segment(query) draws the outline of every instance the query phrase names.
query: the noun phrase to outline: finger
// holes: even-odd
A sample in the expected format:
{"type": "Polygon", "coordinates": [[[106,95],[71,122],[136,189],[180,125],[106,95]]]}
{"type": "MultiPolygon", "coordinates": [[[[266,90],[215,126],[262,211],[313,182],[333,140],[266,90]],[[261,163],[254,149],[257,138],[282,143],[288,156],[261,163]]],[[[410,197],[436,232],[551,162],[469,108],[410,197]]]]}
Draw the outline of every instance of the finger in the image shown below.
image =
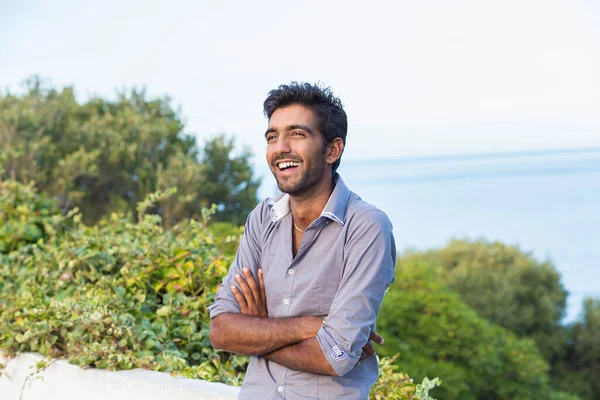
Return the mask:
{"type": "Polygon", "coordinates": [[[365,353],[369,356],[371,356],[375,353],[375,349],[372,342],[369,340],[365,346],[363,346],[363,353],[365,353]]]}
{"type": "Polygon", "coordinates": [[[369,337],[369,339],[376,343],[380,345],[383,345],[384,343],[384,339],[374,331],[371,331],[369,337]]]}
{"type": "Polygon", "coordinates": [[[360,360],[363,360],[367,358],[368,356],[368,354],[363,350],[360,357],[360,360]]]}
{"type": "Polygon", "coordinates": [[[258,276],[260,293],[263,304],[267,303],[266,297],[266,293],[264,279],[263,272],[262,268],[259,268],[258,272],[258,276]]]}
{"type": "Polygon", "coordinates": [[[254,298],[252,293],[248,285],[245,280],[240,274],[235,274],[235,278],[241,290],[244,295],[248,308],[252,308],[255,302],[254,303],[254,298]]]}
{"type": "Polygon", "coordinates": [[[255,279],[250,269],[245,267],[243,270],[244,277],[246,278],[246,282],[248,285],[252,293],[255,303],[260,303],[261,301],[261,297],[259,289],[255,279]]]}
{"type": "Polygon", "coordinates": [[[231,290],[236,300],[240,306],[241,311],[244,312],[247,308],[247,303],[244,297],[236,286],[230,286],[231,290]]]}

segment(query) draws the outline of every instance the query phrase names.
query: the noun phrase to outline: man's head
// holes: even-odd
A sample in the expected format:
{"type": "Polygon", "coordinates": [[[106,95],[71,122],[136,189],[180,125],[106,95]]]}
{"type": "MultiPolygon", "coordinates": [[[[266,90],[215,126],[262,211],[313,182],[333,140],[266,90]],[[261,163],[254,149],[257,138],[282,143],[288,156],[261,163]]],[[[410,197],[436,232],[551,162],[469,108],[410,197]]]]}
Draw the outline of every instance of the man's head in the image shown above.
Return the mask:
{"type": "Polygon", "coordinates": [[[271,91],[264,103],[264,113],[269,119],[269,127],[265,135],[267,142],[267,160],[281,190],[293,195],[302,194],[324,179],[329,179],[339,166],[347,131],[347,118],[340,101],[329,88],[322,88],[316,85],[293,82],[289,85],[283,85],[271,91]],[[294,164],[289,167],[287,162],[294,164]],[[329,172],[328,177],[324,172],[329,172]]]}

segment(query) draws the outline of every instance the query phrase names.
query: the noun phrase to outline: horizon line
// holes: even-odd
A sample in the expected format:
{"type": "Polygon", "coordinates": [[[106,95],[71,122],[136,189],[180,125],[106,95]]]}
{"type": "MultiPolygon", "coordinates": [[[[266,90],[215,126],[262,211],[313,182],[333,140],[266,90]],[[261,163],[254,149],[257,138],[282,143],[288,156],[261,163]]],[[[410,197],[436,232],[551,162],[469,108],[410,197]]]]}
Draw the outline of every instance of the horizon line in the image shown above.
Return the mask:
{"type": "Polygon", "coordinates": [[[407,156],[376,158],[349,159],[341,164],[347,164],[358,165],[366,163],[376,163],[380,164],[395,163],[415,163],[437,161],[447,161],[493,159],[506,158],[513,158],[531,156],[542,157],[556,155],[570,155],[592,153],[600,153],[600,146],[582,147],[563,149],[565,148],[538,149],[514,151],[486,152],[462,153],[456,153],[433,155],[407,156]]]}

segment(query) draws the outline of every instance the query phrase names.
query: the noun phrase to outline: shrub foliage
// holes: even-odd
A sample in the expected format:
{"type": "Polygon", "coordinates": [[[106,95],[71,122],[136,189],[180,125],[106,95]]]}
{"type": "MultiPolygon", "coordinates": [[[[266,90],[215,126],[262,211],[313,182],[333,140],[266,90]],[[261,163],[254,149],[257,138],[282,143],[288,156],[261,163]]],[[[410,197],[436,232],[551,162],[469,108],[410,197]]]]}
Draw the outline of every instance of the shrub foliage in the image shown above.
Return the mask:
{"type": "Polygon", "coordinates": [[[561,282],[560,275],[553,264],[548,261],[539,262],[531,254],[523,252],[516,246],[510,246],[497,242],[453,240],[444,249],[427,252],[432,262],[440,268],[440,275],[444,276],[449,285],[459,293],[464,301],[486,319],[507,329],[519,336],[534,339],[538,347],[549,362],[560,352],[564,341],[561,334],[561,321],[565,311],[567,293],[561,282]]]}
{"type": "Polygon", "coordinates": [[[191,221],[168,230],[161,227],[159,215],[142,215],[137,224],[122,215],[114,214],[91,227],[82,224],[79,213],[69,217],[72,228],[60,233],[57,227],[65,221],[56,218],[46,225],[45,237],[32,244],[24,240],[18,249],[2,256],[0,270],[0,345],[9,355],[31,351],[55,358],[65,358],[77,365],[112,369],[147,368],[170,372],[177,371],[187,376],[238,384],[247,359],[211,349],[208,333],[209,321],[206,307],[212,300],[230,261],[229,257],[221,253],[206,229],[206,221],[191,221]]]}
{"type": "Polygon", "coordinates": [[[44,196],[38,194],[31,185],[23,185],[13,181],[0,182],[0,253],[7,254],[26,244],[32,244],[47,236],[63,229],[68,218],[63,217],[53,201],[44,196]]]}
{"type": "Polygon", "coordinates": [[[427,376],[442,376],[445,384],[439,389],[441,398],[450,400],[567,398],[565,394],[552,389],[549,374],[549,365],[532,339],[519,338],[516,334],[487,320],[467,304],[456,291],[450,287],[429,256],[425,254],[408,252],[401,257],[397,266],[395,281],[388,291],[381,310],[378,327],[386,342],[381,352],[386,355],[398,353],[396,363],[416,378],[427,376]]]}

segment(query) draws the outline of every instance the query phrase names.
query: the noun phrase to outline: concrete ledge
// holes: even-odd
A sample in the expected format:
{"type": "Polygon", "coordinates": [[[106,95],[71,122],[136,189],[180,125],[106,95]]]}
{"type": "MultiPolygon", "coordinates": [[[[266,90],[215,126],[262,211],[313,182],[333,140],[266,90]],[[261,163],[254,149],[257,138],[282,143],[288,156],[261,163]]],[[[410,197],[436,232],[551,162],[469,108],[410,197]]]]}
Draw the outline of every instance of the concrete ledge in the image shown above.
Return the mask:
{"type": "MultiPolygon", "coordinates": [[[[173,377],[166,373],[138,369],[125,371],[111,371],[95,369],[84,369],[61,360],[54,363],[38,375],[43,379],[30,379],[23,391],[23,400],[144,400],[232,400],[237,398],[239,388],[219,383],[212,383],[201,380],[173,377]]],[[[0,362],[7,365],[0,380],[0,400],[19,400],[24,381],[35,369],[36,363],[44,358],[38,354],[25,353],[7,362],[0,353],[0,362]]]]}

